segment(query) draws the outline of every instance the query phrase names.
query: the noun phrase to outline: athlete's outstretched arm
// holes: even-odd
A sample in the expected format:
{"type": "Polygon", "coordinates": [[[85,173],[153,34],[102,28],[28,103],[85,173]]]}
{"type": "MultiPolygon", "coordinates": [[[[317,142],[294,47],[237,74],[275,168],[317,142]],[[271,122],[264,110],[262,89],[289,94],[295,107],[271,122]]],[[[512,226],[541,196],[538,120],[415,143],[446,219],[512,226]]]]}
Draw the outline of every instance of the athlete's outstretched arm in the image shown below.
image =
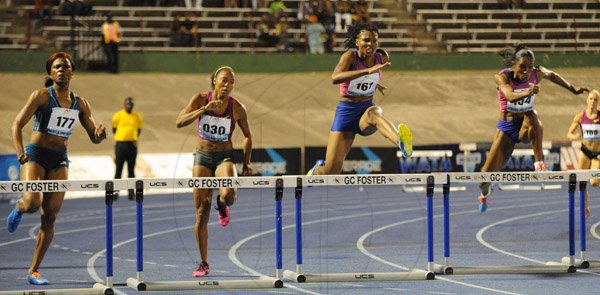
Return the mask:
{"type": "Polygon", "coordinates": [[[555,72],[540,66],[539,68],[538,66],[538,72],[542,74],[540,75],[544,78],[547,79],[560,86],[570,91],[574,94],[577,95],[585,92],[589,92],[589,89],[585,87],[577,87],[572,84],[565,79],[557,73],[555,72]]]}

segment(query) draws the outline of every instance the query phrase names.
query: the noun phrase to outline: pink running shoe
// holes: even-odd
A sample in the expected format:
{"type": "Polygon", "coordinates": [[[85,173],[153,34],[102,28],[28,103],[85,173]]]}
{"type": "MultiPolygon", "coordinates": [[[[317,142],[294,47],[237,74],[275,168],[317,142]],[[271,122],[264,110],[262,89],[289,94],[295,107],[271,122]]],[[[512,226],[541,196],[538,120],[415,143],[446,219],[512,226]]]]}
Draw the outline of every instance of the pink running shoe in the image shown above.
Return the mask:
{"type": "Polygon", "coordinates": [[[547,170],[547,164],[545,162],[541,161],[534,163],[535,171],[536,172],[546,172],[547,170]]]}
{"type": "Polygon", "coordinates": [[[214,208],[218,210],[218,220],[222,227],[226,227],[229,224],[230,220],[230,211],[227,205],[226,205],[220,201],[220,197],[218,195],[217,198],[217,206],[214,208]]]}
{"type": "Polygon", "coordinates": [[[196,270],[193,271],[192,274],[193,277],[202,277],[208,275],[210,272],[210,268],[208,263],[206,262],[201,262],[196,270]]]}

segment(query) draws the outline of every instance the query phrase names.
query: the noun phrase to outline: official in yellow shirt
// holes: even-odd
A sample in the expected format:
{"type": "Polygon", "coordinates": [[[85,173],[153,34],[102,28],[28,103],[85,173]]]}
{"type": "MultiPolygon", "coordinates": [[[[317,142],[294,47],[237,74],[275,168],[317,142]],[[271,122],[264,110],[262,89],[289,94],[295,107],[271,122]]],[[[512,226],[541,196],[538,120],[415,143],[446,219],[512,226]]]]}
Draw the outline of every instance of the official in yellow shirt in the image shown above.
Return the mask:
{"type": "MultiPolygon", "coordinates": [[[[115,146],[115,162],[116,166],[115,179],[120,179],[125,161],[127,162],[128,174],[128,178],[135,178],[135,174],[134,170],[137,156],[137,142],[144,124],[141,114],[133,111],[134,101],[132,97],[127,97],[124,102],[124,108],[116,113],[115,114],[112,119],[112,129],[115,136],[116,145],[115,146]]],[[[129,200],[134,200],[134,193],[133,189],[129,189],[129,200]]],[[[117,194],[115,199],[118,198],[118,194],[117,194]]]]}

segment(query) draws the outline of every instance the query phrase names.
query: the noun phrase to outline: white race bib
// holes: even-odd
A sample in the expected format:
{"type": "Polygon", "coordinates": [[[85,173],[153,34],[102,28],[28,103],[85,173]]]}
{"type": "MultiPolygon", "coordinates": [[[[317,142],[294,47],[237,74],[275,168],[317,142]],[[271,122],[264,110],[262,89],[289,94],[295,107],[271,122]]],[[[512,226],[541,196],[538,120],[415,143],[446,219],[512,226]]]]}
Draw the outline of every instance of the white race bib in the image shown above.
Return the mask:
{"type": "Polygon", "coordinates": [[[230,118],[215,117],[208,115],[202,115],[198,126],[199,130],[200,136],[208,140],[213,141],[228,141],[231,130],[231,122],[230,118]]]}
{"type": "Polygon", "coordinates": [[[347,92],[347,95],[354,96],[371,96],[375,93],[376,87],[379,81],[379,73],[374,73],[367,75],[363,76],[350,81],[347,92]]]}
{"type": "MultiPolygon", "coordinates": [[[[518,100],[512,101],[507,101],[507,111],[513,113],[515,113],[531,111],[534,109],[534,102],[536,94],[531,94],[533,95],[518,100]]],[[[515,89],[515,92],[523,92],[529,90],[526,88],[522,89],[515,89]]]]}
{"type": "Polygon", "coordinates": [[[586,140],[592,141],[596,141],[600,140],[600,124],[581,124],[582,134],[583,139],[586,140]]]}
{"type": "Polygon", "coordinates": [[[53,107],[47,128],[47,133],[52,135],[64,137],[68,137],[71,135],[74,128],[76,124],[79,120],[78,118],[79,114],[79,110],[70,109],[58,107],[53,107]]]}

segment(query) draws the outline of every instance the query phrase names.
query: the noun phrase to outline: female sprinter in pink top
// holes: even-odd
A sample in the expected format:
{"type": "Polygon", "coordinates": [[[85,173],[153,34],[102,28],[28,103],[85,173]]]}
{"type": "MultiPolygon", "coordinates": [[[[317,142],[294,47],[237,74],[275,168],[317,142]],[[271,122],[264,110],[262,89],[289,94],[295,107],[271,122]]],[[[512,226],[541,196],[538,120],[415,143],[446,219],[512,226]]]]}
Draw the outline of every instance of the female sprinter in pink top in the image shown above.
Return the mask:
{"type": "MultiPolygon", "coordinates": [[[[506,67],[494,76],[497,87],[498,97],[500,105],[500,115],[495,136],[486,161],[481,170],[483,172],[490,172],[499,171],[505,164],[512,154],[515,144],[519,142],[532,143],[534,153],[535,167],[536,171],[545,171],[546,167],[543,161],[542,145],[543,133],[542,125],[534,108],[534,102],[539,90],[539,84],[543,79],[547,79],[577,95],[587,91],[587,88],[580,88],[574,86],[563,78],[557,73],[540,66],[534,67],[535,59],[534,54],[526,45],[520,44],[513,48],[509,48],[500,52],[506,67]]],[[[487,210],[491,188],[491,183],[484,182],[480,184],[481,193],[478,199],[480,211],[483,212],[487,210]]]]}
{"type": "Polygon", "coordinates": [[[412,134],[409,128],[403,124],[396,126],[391,121],[384,117],[382,109],[373,102],[374,93],[378,88],[382,94],[385,87],[379,85],[382,70],[390,65],[389,56],[384,50],[378,48],[378,30],[373,24],[365,23],[359,23],[348,26],[348,38],[345,42],[345,46],[348,50],[342,55],[332,75],[333,84],[340,84],[340,92],[341,96],[336,111],[334,121],[329,134],[325,161],[319,160],[307,175],[338,174],[342,171],[343,162],[350,149],[356,134],[367,136],[379,130],[382,135],[400,148],[405,156],[412,156],[412,134]]]}
{"type": "MultiPolygon", "coordinates": [[[[567,134],[567,138],[572,141],[581,140],[581,151],[579,154],[578,169],[600,169],[600,112],[598,109],[598,103],[600,99],[600,92],[597,90],[592,90],[589,94],[587,100],[587,108],[582,112],[577,114],[574,118],[567,134]]],[[[590,212],[588,204],[588,195],[586,190],[585,195],[585,210],[586,218],[590,216],[590,212]]],[[[600,179],[593,179],[589,182],[596,187],[600,186],[600,179]]]]}
{"type": "MultiPolygon", "coordinates": [[[[214,71],[211,78],[212,91],[199,93],[194,96],[180,113],[176,121],[177,127],[180,128],[196,122],[198,135],[198,139],[194,156],[193,177],[236,177],[237,173],[233,160],[233,145],[231,139],[236,122],[244,135],[243,147],[244,159],[242,175],[252,175],[250,164],[252,147],[252,141],[246,109],[238,100],[230,96],[235,82],[235,73],[231,67],[223,66],[214,71]]],[[[212,189],[194,189],[193,193],[196,211],[195,232],[201,261],[197,269],[193,271],[192,276],[200,277],[208,275],[210,271],[207,255],[208,232],[207,228],[209,219],[212,200],[212,189]]],[[[223,227],[227,226],[230,220],[229,206],[233,205],[236,200],[236,190],[232,188],[220,188],[216,199],[219,222],[223,227]]]]}

